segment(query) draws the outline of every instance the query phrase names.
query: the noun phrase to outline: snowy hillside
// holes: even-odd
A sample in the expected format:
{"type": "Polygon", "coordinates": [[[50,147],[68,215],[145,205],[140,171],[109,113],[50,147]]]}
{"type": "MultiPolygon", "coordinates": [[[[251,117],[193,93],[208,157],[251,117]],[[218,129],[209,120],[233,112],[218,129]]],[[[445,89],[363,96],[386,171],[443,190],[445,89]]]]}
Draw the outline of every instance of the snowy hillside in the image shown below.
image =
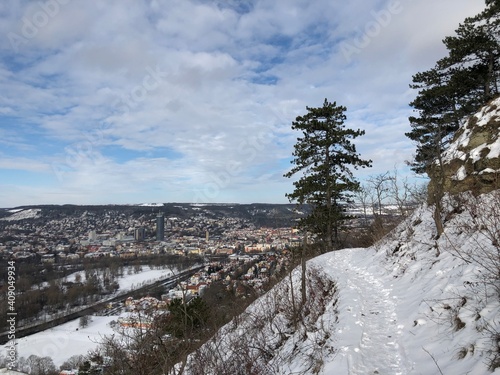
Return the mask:
{"type": "Polygon", "coordinates": [[[0,220],[7,221],[14,221],[28,219],[39,218],[41,210],[39,209],[14,209],[6,211],[12,214],[11,216],[5,218],[1,218],[0,220]]]}
{"type": "Polygon", "coordinates": [[[326,254],[309,261],[308,303],[301,311],[300,323],[295,320],[291,300],[300,301],[300,267],[294,271],[294,294],[290,293],[290,280],[286,279],[249,307],[243,316],[224,327],[215,338],[190,357],[188,373],[193,374],[324,374],[328,375],[365,374],[479,375],[490,373],[488,367],[498,350],[500,326],[498,267],[499,263],[500,190],[480,197],[448,201],[445,216],[445,233],[437,240],[431,208],[423,206],[380,243],[368,249],[347,249],[326,254]]]}

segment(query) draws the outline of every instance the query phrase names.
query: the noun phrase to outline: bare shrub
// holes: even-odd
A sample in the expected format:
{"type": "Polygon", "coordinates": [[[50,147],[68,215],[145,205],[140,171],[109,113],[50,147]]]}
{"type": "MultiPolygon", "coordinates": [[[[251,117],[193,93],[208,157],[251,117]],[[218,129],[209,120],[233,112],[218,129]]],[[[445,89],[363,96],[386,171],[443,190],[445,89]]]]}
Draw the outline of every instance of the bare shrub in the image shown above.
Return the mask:
{"type": "Polygon", "coordinates": [[[208,342],[190,356],[185,373],[196,375],[207,374],[229,375],[238,374],[275,375],[291,373],[289,367],[292,360],[300,361],[303,369],[295,374],[320,374],[325,358],[334,351],[329,342],[332,322],[323,320],[323,313],[335,303],[337,293],[335,283],[318,269],[309,267],[307,271],[307,298],[300,307],[292,305],[292,293],[292,289],[299,290],[301,282],[300,268],[296,268],[292,276],[293,284],[285,279],[253,304],[238,318],[224,327],[208,342]],[[300,320],[296,319],[297,311],[300,311],[300,320]]]}
{"type": "Polygon", "coordinates": [[[74,355],[69,358],[60,366],[60,370],[68,370],[77,369],[82,365],[86,358],[82,355],[74,355]]]}
{"type": "Polygon", "coordinates": [[[53,361],[50,357],[40,357],[35,355],[31,355],[26,359],[23,357],[20,358],[18,364],[18,370],[29,373],[31,375],[56,375],[57,373],[56,368],[53,361]]]}
{"type": "Polygon", "coordinates": [[[388,172],[370,177],[365,185],[362,186],[355,196],[358,206],[362,209],[361,228],[356,228],[352,230],[353,234],[353,238],[349,244],[353,247],[364,246],[371,246],[390,234],[392,230],[409,216],[415,209],[426,201],[427,191],[427,184],[417,183],[410,183],[407,178],[401,178],[395,168],[394,173],[388,172]]]}
{"type": "Polygon", "coordinates": [[[500,189],[489,194],[476,197],[470,194],[463,194],[454,199],[459,200],[461,208],[468,216],[468,221],[462,221],[459,230],[469,235],[473,245],[465,249],[459,249],[451,247],[451,252],[464,261],[478,266],[481,271],[481,280],[496,297],[500,297],[500,189]]]}
{"type": "Polygon", "coordinates": [[[475,349],[475,345],[473,344],[469,344],[469,345],[461,347],[457,352],[456,357],[458,359],[464,359],[468,354],[473,355],[474,355],[475,349]]]}
{"type": "Polygon", "coordinates": [[[465,262],[476,266],[478,279],[465,283],[470,289],[477,305],[478,321],[482,321],[479,331],[483,333],[490,343],[486,351],[489,356],[489,366],[491,370],[500,367],[500,348],[499,344],[500,332],[500,327],[492,324],[481,319],[480,311],[490,302],[498,303],[500,299],[500,189],[487,194],[476,196],[470,193],[464,193],[454,197],[452,203],[455,212],[467,216],[467,220],[462,220],[457,230],[461,233],[466,235],[469,240],[468,246],[456,247],[450,244],[451,253],[465,262]]]}

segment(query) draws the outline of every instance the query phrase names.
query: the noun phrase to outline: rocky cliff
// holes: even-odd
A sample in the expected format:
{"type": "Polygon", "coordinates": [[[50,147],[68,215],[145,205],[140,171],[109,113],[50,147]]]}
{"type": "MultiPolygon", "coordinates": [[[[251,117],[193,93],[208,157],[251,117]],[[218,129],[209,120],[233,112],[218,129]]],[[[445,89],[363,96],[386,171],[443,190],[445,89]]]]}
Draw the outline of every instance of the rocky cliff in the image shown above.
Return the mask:
{"type": "MultiPolygon", "coordinates": [[[[496,98],[462,123],[462,125],[455,135],[447,150],[442,155],[444,170],[444,191],[452,194],[468,191],[478,194],[486,193],[500,188],[500,98],[496,98]]],[[[439,180],[439,169],[437,166],[428,172],[431,179],[429,186],[429,196],[431,196],[435,185],[439,180]]]]}

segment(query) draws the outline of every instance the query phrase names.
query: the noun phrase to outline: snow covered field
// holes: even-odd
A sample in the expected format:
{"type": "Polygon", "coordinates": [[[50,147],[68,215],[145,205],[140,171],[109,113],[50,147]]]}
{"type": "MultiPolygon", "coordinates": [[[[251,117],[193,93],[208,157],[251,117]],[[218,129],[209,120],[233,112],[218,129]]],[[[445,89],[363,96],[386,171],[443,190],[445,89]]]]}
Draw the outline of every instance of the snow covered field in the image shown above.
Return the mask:
{"type": "MultiPolygon", "coordinates": [[[[105,317],[93,316],[92,320],[86,328],[79,328],[79,319],[75,320],[54,328],[25,337],[17,339],[17,353],[18,357],[28,357],[33,354],[42,357],[48,356],[52,358],[56,366],[58,367],[71,356],[80,354],[85,355],[90,350],[95,349],[102,340],[103,335],[113,334],[113,329],[107,324],[113,320],[117,320],[118,316],[109,316],[105,317]]],[[[131,273],[125,272],[124,276],[117,278],[120,286],[115,296],[168,277],[173,273],[168,269],[152,269],[148,266],[142,266],[142,271],[138,273],[131,273]]],[[[66,279],[68,281],[74,281],[77,274],[80,274],[81,281],[85,281],[85,271],[70,274],[66,279]]],[[[0,355],[5,355],[8,344],[0,346],[0,355]]]]}
{"type": "MultiPolygon", "coordinates": [[[[111,335],[114,333],[109,324],[112,320],[117,320],[117,316],[92,316],[88,326],[84,328],[79,328],[79,319],[67,323],[42,332],[37,333],[29,336],[17,339],[17,350],[18,358],[23,357],[27,358],[31,355],[36,355],[40,357],[48,356],[52,358],[57,368],[65,361],[73,355],[84,355],[97,347],[99,342],[101,342],[104,335],[111,335]]],[[[2,350],[3,355],[5,350],[3,345],[2,350]]]]}
{"type": "MultiPolygon", "coordinates": [[[[142,271],[135,273],[133,265],[130,267],[126,268],[123,276],[117,278],[120,287],[116,294],[121,294],[130,291],[166,278],[172,275],[172,271],[169,269],[153,269],[148,266],[141,266],[142,271]]],[[[67,276],[66,281],[70,282],[74,282],[78,274],[82,283],[85,282],[85,271],[79,271],[67,276]]],[[[175,268],[174,270],[175,274],[177,271],[175,268]]]]}

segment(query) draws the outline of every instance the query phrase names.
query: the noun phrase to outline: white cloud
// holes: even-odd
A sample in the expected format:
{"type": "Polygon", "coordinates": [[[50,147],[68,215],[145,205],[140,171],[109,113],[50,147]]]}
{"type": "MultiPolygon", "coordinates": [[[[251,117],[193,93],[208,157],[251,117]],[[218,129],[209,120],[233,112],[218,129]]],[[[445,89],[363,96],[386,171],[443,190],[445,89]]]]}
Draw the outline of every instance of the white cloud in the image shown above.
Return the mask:
{"type": "Polygon", "coordinates": [[[60,165],[66,173],[62,182],[50,171],[46,177],[54,179],[52,186],[38,184],[36,180],[0,200],[0,206],[11,205],[13,195],[19,203],[42,203],[47,200],[65,203],[135,201],[146,192],[161,201],[201,199],[199,194],[212,201],[285,201],[284,194],[292,189],[290,181],[281,178],[285,168],[282,160],[290,158],[297,135],[290,130],[291,120],[305,112],[305,106],[320,106],[325,97],[347,107],[348,126],[365,129],[367,134],[358,147],[363,157],[374,161],[374,168],[363,173],[381,173],[410,158],[413,145],[403,136],[408,129],[409,102],[414,94],[408,88],[412,75],[431,66],[443,53],[442,38],[450,34],[466,16],[475,14],[484,7],[483,1],[382,1],[333,3],[329,1],[251,1],[243,2],[196,0],[86,2],[74,0],[46,10],[48,21],[45,26],[40,12],[60,0],[35,2],[10,0],[0,6],[0,33],[15,33],[23,38],[21,44],[14,47],[8,37],[1,40],[0,81],[5,92],[0,101],[0,127],[9,126],[7,159],[11,168],[0,170],[1,179],[8,182],[13,167],[28,171],[30,155],[36,155],[38,163],[60,165]],[[381,23],[378,31],[371,33],[369,43],[347,58],[339,43],[351,43],[375,26],[374,22],[381,23]],[[27,22],[38,24],[29,39],[25,34],[27,22]],[[400,10],[384,22],[384,12],[395,7],[400,10]],[[33,154],[26,154],[28,144],[33,154]]]}
{"type": "Polygon", "coordinates": [[[0,169],[17,170],[27,171],[34,172],[46,172],[50,170],[50,167],[45,163],[35,160],[28,158],[18,158],[2,157],[0,160],[0,169]]]}

